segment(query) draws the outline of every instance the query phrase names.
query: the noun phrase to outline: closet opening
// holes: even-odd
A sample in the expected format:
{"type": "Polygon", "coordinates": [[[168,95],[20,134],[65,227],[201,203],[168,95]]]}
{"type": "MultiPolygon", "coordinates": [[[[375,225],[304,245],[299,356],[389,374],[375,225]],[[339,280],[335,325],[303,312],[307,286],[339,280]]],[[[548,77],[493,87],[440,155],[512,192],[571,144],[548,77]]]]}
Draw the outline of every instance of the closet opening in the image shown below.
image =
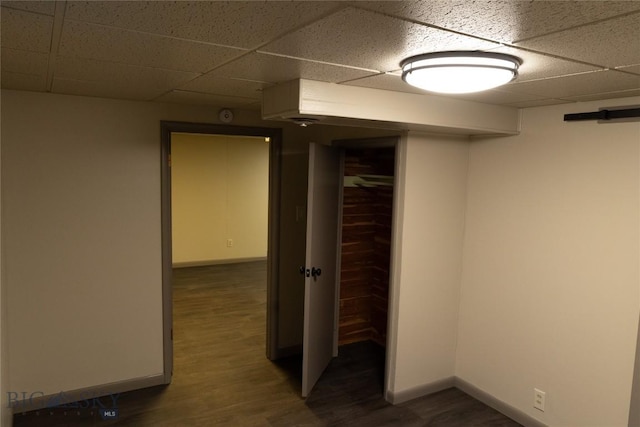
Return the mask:
{"type": "Polygon", "coordinates": [[[353,355],[355,361],[369,365],[375,372],[382,390],[385,369],[389,295],[396,146],[396,138],[390,138],[384,143],[358,145],[339,143],[344,149],[344,182],[342,199],[341,252],[339,259],[340,274],[338,316],[338,343],[339,353],[353,355]]]}

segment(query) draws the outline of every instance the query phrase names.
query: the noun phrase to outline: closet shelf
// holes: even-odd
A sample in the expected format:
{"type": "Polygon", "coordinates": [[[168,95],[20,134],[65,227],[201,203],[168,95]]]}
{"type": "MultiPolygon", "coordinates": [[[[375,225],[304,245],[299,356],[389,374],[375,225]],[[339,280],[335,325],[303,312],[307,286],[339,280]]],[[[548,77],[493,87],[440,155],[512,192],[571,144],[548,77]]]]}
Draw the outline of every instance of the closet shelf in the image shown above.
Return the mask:
{"type": "Polygon", "coordinates": [[[365,175],[344,176],[344,187],[367,187],[390,186],[394,186],[394,177],[386,175],[365,175]]]}

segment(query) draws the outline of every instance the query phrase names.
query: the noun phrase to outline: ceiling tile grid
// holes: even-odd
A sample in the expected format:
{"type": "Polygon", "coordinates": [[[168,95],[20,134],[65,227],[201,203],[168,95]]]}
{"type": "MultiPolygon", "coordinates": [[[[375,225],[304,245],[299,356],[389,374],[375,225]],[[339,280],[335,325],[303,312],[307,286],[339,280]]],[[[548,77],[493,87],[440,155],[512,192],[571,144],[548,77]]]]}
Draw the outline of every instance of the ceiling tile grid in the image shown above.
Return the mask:
{"type": "Polygon", "coordinates": [[[522,107],[637,95],[640,85],[640,1],[525,1],[497,0],[379,1],[150,1],[29,2],[1,0],[2,88],[45,91],[93,96],[199,104],[222,103],[250,108],[259,108],[260,91],[267,86],[298,78],[420,94],[425,92],[406,85],[399,76],[399,63],[408,56],[442,50],[488,50],[515,55],[523,60],[517,80],[499,89],[458,97],[474,101],[522,107]],[[47,86],[47,72],[54,83],[47,86]]]}
{"type": "Polygon", "coordinates": [[[577,102],[595,101],[603,99],[610,99],[619,98],[640,96],[640,88],[638,89],[626,90],[622,91],[608,92],[589,95],[582,95],[567,97],[567,100],[577,102]]]}
{"type": "Polygon", "coordinates": [[[55,11],[55,2],[51,1],[2,1],[2,5],[7,9],[12,9],[25,11],[47,15],[53,16],[55,11]]]}
{"type": "Polygon", "coordinates": [[[154,86],[160,89],[168,90],[175,86],[195,78],[198,74],[190,72],[162,69],[90,59],[59,57],[56,66],[57,70],[56,74],[56,78],[77,80],[110,82],[114,83],[119,82],[127,82],[130,84],[141,84],[144,86],[150,87],[154,86]]]}
{"type": "Polygon", "coordinates": [[[51,42],[51,35],[53,27],[53,17],[51,16],[3,7],[1,15],[1,31],[0,29],[2,47],[38,52],[49,53],[51,42]]]}
{"type": "Polygon", "coordinates": [[[198,72],[202,73],[233,58],[245,54],[245,50],[241,49],[217,46],[199,42],[180,39],[92,24],[70,20],[66,19],[58,52],[60,56],[93,59],[128,64],[184,71],[198,72]]]}
{"type": "Polygon", "coordinates": [[[232,78],[275,84],[299,78],[318,80],[335,83],[375,74],[376,71],[345,67],[305,60],[274,55],[259,51],[242,57],[211,72],[209,76],[204,77],[200,79],[214,79],[219,77],[232,78]]]}
{"type": "Polygon", "coordinates": [[[3,47],[1,50],[1,57],[2,71],[32,75],[37,76],[46,76],[49,58],[49,54],[41,52],[27,51],[3,47]]]}
{"type": "Polygon", "coordinates": [[[503,53],[515,56],[519,58],[523,61],[522,65],[519,67],[517,81],[521,82],[523,81],[536,80],[586,72],[602,70],[602,67],[575,62],[570,60],[532,52],[522,49],[512,47],[502,46],[490,51],[492,52],[503,53]]]}
{"type": "Polygon", "coordinates": [[[616,67],[615,69],[619,71],[636,74],[640,75],[640,64],[635,64],[635,65],[616,67]]]}
{"type": "Polygon", "coordinates": [[[630,1],[537,1],[491,0],[409,1],[393,1],[351,2],[356,7],[361,7],[409,20],[435,26],[508,44],[521,40],[556,32],[597,21],[640,10],[640,2],[630,1]]]}
{"type": "Polygon", "coordinates": [[[117,96],[112,94],[106,97],[119,97],[130,99],[148,100],[159,96],[177,86],[194,78],[198,74],[172,70],[158,69],[125,64],[120,64],[90,59],[68,58],[63,57],[58,59],[56,66],[57,70],[53,88],[55,92],[77,94],[73,87],[74,83],[86,91],[85,95],[96,96],[104,96],[111,87],[117,96]]]}
{"type": "Polygon", "coordinates": [[[2,70],[2,83],[1,85],[3,89],[7,89],[31,91],[35,91],[39,92],[46,91],[47,87],[46,82],[46,76],[33,75],[31,74],[18,73],[2,70]]]}
{"type": "Polygon", "coordinates": [[[620,72],[613,70],[600,71],[563,76],[547,79],[511,83],[503,88],[509,92],[534,94],[548,98],[565,99],[582,95],[588,95],[608,93],[633,89],[640,88],[640,76],[620,72]]]}
{"type": "Polygon", "coordinates": [[[384,72],[400,69],[400,63],[403,58],[424,52],[427,45],[427,51],[450,50],[486,49],[496,47],[493,43],[433,28],[361,9],[347,8],[281,38],[263,47],[262,52],[286,55],[293,57],[339,65],[364,68],[384,72]]]}
{"type": "Polygon", "coordinates": [[[260,101],[250,98],[245,98],[234,96],[229,96],[201,93],[178,90],[174,90],[154,99],[159,102],[164,102],[185,104],[198,105],[223,105],[228,108],[243,108],[260,110],[260,101]]]}
{"type": "MultiPolygon", "coordinates": [[[[565,100],[555,100],[537,95],[528,93],[518,93],[500,89],[496,89],[487,91],[462,95],[451,95],[455,98],[492,104],[508,105],[517,107],[534,102],[547,102],[551,104],[556,103],[569,102],[565,100]]],[[[383,74],[347,82],[344,84],[400,92],[405,92],[419,94],[423,94],[426,92],[408,85],[402,80],[400,75],[396,74],[383,74]]],[[[438,94],[435,95],[443,96],[438,94]]]]}
{"type": "Polygon", "coordinates": [[[53,79],[53,92],[63,94],[109,98],[145,101],[149,99],[157,92],[138,85],[130,85],[123,82],[112,83],[110,82],[73,80],[58,78],[53,79]]]}
{"type": "Polygon", "coordinates": [[[631,65],[640,64],[640,11],[633,14],[587,25],[516,43],[516,46],[521,46],[533,50],[609,68],[631,65]]]}
{"type": "Polygon", "coordinates": [[[214,95],[231,96],[237,96],[247,98],[251,98],[259,101],[262,96],[262,90],[269,85],[268,83],[239,79],[231,77],[222,77],[217,75],[209,74],[192,80],[178,87],[178,90],[214,95]]]}
{"type": "Polygon", "coordinates": [[[185,39],[203,41],[246,49],[253,49],[305,23],[311,22],[342,6],[340,2],[327,1],[267,2],[240,1],[90,1],[88,2],[68,2],[66,17],[71,19],[185,39]]]}

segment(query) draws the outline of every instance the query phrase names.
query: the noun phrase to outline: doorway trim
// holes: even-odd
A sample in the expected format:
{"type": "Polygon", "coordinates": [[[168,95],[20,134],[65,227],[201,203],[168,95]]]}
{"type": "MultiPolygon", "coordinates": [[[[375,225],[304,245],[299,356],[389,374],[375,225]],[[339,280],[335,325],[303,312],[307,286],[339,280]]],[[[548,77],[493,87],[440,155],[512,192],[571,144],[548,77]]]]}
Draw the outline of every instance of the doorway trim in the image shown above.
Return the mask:
{"type": "Polygon", "coordinates": [[[161,242],[162,288],[163,336],[163,358],[164,384],[170,384],[173,372],[173,352],[172,247],[171,188],[171,134],[176,132],[185,133],[266,137],[270,138],[269,145],[268,221],[267,269],[266,352],[267,359],[276,358],[278,317],[277,304],[279,271],[278,266],[279,242],[279,224],[282,130],[277,128],[238,126],[168,121],[161,121],[161,242]]]}
{"type": "MultiPolygon", "coordinates": [[[[397,318],[398,314],[397,303],[397,296],[399,279],[396,274],[398,270],[398,261],[401,257],[400,248],[397,244],[397,240],[400,235],[399,221],[402,216],[403,208],[400,204],[400,193],[404,191],[404,176],[399,172],[404,170],[405,143],[406,139],[404,134],[391,134],[387,136],[376,137],[339,139],[333,140],[331,145],[343,150],[360,148],[369,149],[394,148],[394,182],[392,207],[389,272],[389,281],[387,311],[387,321],[383,394],[384,399],[395,405],[392,388],[394,388],[397,339],[397,318]]],[[[339,324],[339,295],[337,296],[336,324],[339,324]]],[[[341,258],[341,249],[338,255],[339,263],[341,258]]],[[[337,284],[339,293],[340,280],[337,284]]],[[[336,347],[339,340],[336,336],[336,347]]]]}

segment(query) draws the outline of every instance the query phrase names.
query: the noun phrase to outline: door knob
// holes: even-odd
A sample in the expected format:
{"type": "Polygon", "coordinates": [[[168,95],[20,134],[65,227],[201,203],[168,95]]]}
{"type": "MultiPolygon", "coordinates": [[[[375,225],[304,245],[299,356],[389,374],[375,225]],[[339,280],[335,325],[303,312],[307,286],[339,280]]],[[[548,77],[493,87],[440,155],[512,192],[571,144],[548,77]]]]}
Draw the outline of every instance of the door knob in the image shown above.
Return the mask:
{"type": "Polygon", "coordinates": [[[303,266],[299,266],[299,273],[304,276],[309,277],[311,276],[311,270],[307,269],[303,266]]]}
{"type": "Polygon", "coordinates": [[[312,267],[311,272],[311,276],[315,277],[313,278],[320,276],[321,274],[321,270],[320,268],[312,267]]]}

